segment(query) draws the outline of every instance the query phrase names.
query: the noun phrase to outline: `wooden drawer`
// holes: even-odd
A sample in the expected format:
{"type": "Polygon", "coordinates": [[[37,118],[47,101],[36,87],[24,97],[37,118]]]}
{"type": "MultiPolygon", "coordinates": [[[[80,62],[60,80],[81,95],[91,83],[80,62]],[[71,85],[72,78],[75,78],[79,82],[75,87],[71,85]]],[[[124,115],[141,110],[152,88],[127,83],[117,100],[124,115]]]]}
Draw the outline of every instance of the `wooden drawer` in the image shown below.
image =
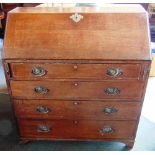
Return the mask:
{"type": "Polygon", "coordinates": [[[139,115],[140,111],[141,104],[136,102],[112,102],[92,101],[75,101],[45,100],[14,100],[16,116],[19,118],[32,118],[39,119],[37,118],[44,119],[84,119],[105,120],[128,120],[126,119],[133,120],[137,120],[139,115]]]}
{"type": "Polygon", "coordinates": [[[71,81],[61,81],[55,80],[49,81],[51,80],[47,81],[10,81],[11,88],[13,97],[30,98],[38,98],[61,99],[91,99],[98,99],[96,100],[103,99],[126,99],[139,100],[141,99],[144,85],[142,82],[136,81],[138,82],[128,81],[107,81],[101,82],[71,81]]]}
{"type": "Polygon", "coordinates": [[[73,120],[75,121],[69,120],[47,120],[19,120],[20,133],[21,133],[22,138],[43,138],[50,139],[54,138],[61,139],[81,139],[79,138],[88,139],[96,139],[113,138],[111,139],[120,138],[133,138],[134,133],[136,128],[136,124],[138,124],[134,121],[91,121],[83,120],[79,121],[73,120]]]}
{"type": "Polygon", "coordinates": [[[46,64],[42,63],[35,64],[37,63],[10,63],[11,67],[12,75],[14,79],[28,80],[33,79],[38,79],[59,78],[63,79],[68,78],[77,78],[96,79],[106,79],[110,80],[117,79],[139,79],[140,77],[141,65],[139,64],[68,64],[56,63],[50,64],[51,63],[46,64]]]}

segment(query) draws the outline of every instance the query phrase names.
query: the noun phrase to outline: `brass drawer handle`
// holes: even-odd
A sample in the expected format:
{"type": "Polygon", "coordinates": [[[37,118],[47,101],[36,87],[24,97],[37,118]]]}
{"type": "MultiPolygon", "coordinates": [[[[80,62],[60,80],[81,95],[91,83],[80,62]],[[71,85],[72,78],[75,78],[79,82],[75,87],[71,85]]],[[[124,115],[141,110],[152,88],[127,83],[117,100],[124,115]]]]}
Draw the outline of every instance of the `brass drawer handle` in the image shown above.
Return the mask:
{"type": "Polygon", "coordinates": [[[44,125],[40,125],[37,127],[37,131],[40,132],[46,132],[46,133],[51,131],[51,130],[48,126],[44,125]]]}
{"type": "Polygon", "coordinates": [[[44,68],[40,67],[33,67],[32,70],[32,74],[36,76],[42,76],[46,74],[46,70],[44,68]]]}
{"type": "Polygon", "coordinates": [[[34,90],[36,93],[41,94],[47,94],[49,90],[45,87],[39,86],[37,87],[35,87],[34,90]]]}
{"type": "Polygon", "coordinates": [[[77,13],[76,13],[72,15],[71,14],[70,19],[71,19],[76,23],[78,23],[82,18],[83,20],[83,16],[77,13]]]}
{"type": "Polygon", "coordinates": [[[37,106],[36,111],[40,113],[47,113],[52,111],[47,107],[45,106],[37,106]]]}
{"type": "Polygon", "coordinates": [[[118,94],[120,93],[120,89],[113,87],[109,87],[105,89],[105,93],[109,95],[113,95],[118,94]]]}
{"type": "Polygon", "coordinates": [[[123,74],[123,71],[121,69],[117,68],[111,68],[107,70],[107,75],[113,77],[117,77],[123,74]]]}
{"type": "Polygon", "coordinates": [[[109,114],[117,112],[118,110],[114,108],[109,108],[107,107],[105,108],[101,111],[107,114],[109,114]]]}
{"type": "Polygon", "coordinates": [[[115,132],[114,131],[114,129],[112,127],[108,126],[106,127],[105,127],[99,130],[100,133],[103,134],[107,134],[115,132]]]}

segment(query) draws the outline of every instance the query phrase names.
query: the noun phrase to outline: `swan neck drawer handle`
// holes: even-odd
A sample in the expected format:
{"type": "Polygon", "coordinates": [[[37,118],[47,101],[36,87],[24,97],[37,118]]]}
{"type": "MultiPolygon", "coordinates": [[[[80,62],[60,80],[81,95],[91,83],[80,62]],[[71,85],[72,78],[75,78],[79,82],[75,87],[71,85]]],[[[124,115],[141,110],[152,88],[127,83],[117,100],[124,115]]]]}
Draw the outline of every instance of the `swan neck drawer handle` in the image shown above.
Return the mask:
{"type": "Polygon", "coordinates": [[[33,67],[32,70],[32,74],[36,76],[44,76],[46,74],[46,70],[44,68],[40,67],[33,67]]]}
{"type": "Polygon", "coordinates": [[[113,133],[114,131],[114,129],[112,127],[108,126],[106,127],[105,127],[99,130],[100,133],[103,134],[113,133]]]}
{"type": "Polygon", "coordinates": [[[105,93],[109,95],[121,94],[119,93],[121,92],[120,89],[113,87],[109,87],[105,89],[105,93]]]}
{"type": "Polygon", "coordinates": [[[50,132],[51,130],[48,126],[44,125],[40,125],[37,127],[37,131],[40,132],[50,132]]]}
{"type": "Polygon", "coordinates": [[[40,113],[47,113],[51,111],[48,107],[44,106],[37,106],[36,111],[40,113]]]}
{"type": "Polygon", "coordinates": [[[47,94],[49,90],[45,87],[39,86],[37,87],[35,87],[34,90],[36,93],[41,94],[47,94]]]}
{"type": "Polygon", "coordinates": [[[114,108],[109,108],[107,107],[103,109],[103,112],[107,114],[109,114],[117,112],[118,110],[114,108]]]}
{"type": "Polygon", "coordinates": [[[117,77],[122,75],[123,73],[123,71],[121,69],[117,68],[111,68],[109,69],[108,69],[106,74],[109,76],[113,77],[117,77]]]}

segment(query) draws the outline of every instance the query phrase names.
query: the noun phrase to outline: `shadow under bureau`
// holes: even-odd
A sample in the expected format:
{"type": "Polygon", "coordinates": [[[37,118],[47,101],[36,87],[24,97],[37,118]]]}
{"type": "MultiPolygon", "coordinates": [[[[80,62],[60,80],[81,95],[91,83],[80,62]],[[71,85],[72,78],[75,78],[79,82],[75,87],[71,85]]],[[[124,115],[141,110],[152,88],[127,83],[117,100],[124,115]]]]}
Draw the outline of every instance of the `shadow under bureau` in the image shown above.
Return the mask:
{"type": "Polygon", "coordinates": [[[149,47],[148,21],[146,12],[140,5],[109,5],[100,8],[90,7],[64,8],[17,8],[8,13],[7,25],[6,29],[3,54],[3,62],[9,90],[13,105],[21,138],[21,143],[25,143],[33,140],[90,140],[113,141],[124,142],[131,148],[134,143],[143,101],[145,93],[151,61],[149,47]]]}

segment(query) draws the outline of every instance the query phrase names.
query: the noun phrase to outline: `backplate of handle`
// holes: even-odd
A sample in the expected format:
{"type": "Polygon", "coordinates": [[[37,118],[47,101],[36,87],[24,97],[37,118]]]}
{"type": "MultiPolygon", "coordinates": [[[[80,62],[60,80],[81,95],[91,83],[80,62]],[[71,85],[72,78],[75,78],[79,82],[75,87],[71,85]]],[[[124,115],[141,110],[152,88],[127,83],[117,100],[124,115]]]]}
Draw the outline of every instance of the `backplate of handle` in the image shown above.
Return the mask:
{"type": "Polygon", "coordinates": [[[107,107],[102,110],[102,111],[107,114],[109,114],[117,112],[118,110],[114,108],[110,107],[107,107]]]}
{"type": "Polygon", "coordinates": [[[47,113],[51,111],[52,110],[47,107],[42,105],[40,105],[36,107],[36,111],[40,113],[47,113]]]}
{"type": "Polygon", "coordinates": [[[115,132],[114,131],[114,129],[112,127],[108,126],[107,126],[103,128],[98,131],[102,134],[107,134],[115,132]]]}
{"type": "Polygon", "coordinates": [[[36,93],[41,94],[47,94],[49,90],[45,87],[39,86],[37,87],[35,87],[34,90],[36,93]]]}
{"type": "Polygon", "coordinates": [[[109,76],[113,77],[117,77],[123,74],[123,71],[119,68],[109,68],[108,70],[107,68],[107,73],[105,73],[109,76]]]}
{"type": "Polygon", "coordinates": [[[40,67],[33,67],[32,70],[32,74],[36,76],[44,76],[46,74],[46,70],[44,68],[40,67]]]}
{"type": "Polygon", "coordinates": [[[40,132],[50,132],[52,130],[46,125],[40,125],[37,127],[37,131],[40,132]]]}
{"type": "Polygon", "coordinates": [[[120,93],[120,89],[115,87],[109,87],[104,90],[106,94],[112,95],[119,94],[120,93]]]}

